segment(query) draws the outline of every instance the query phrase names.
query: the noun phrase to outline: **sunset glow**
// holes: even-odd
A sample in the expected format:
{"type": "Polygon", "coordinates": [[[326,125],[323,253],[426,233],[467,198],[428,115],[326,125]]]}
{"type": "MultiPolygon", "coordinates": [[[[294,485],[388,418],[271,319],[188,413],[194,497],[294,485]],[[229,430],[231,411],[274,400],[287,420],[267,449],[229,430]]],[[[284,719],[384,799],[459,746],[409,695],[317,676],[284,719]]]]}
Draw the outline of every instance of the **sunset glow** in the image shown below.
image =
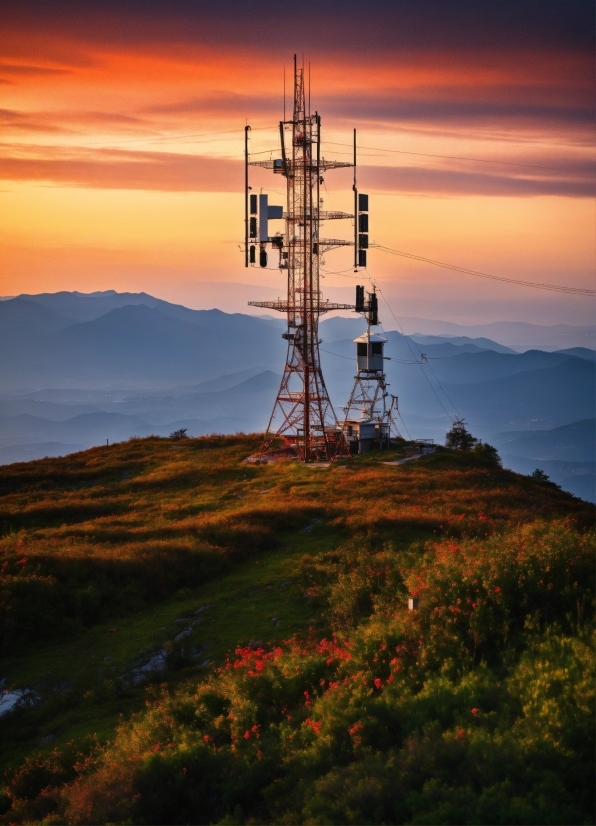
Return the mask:
{"type": "MultiPolygon", "coordinates": [[[[192,306],[200,306],[198,286],[209,281],[284,287],[276,272],[245,271],[239,246],[243,237],[242,162],[243,126],[251,123],[251,151],[265,158],[278,153],[277,123],[283,115],[284,66],[288,91],[293,52],[310,65],[312,107],[322,113],[325,156],[349,159],[352,128],[358,128],[360,185],[371,193],[372,237],[385,246],[512,278],[591,287],[594,269],[593,80],[591,42],[571,10],[563,21],[532,3],[503,16],[483,9],[466,28],[456,11],[448,18],[441,5],[429,26],[415,5],[379,3],[366,15],[354,4],[323,4],[314,25],[286,20],[288,13],[263,3],[257,15],[247,16],[246,5],[230,2],[216,7],[148,4],[135,14],[133,5],[61,4],[51,12],[41,4],[14,5],[1,12],[0,295],[68,289],[145,291],[192,306]]],[[[369,273],[401,302],[403,313],[459,319],[472,310],[478,319],[514,318],[542,323],[588,323],[593,312],[589,302],[491,283],[377,252],[371,253],[369,273]]],[[[335,172],[325,180],[325,208],[351,209],[351,175],[335,172]]],[[[349,288],[350,252],[328,254],[326,288],[349,288]]],[[[254,174],[254,186],[271,186],[271,179],[254,174]]]]}

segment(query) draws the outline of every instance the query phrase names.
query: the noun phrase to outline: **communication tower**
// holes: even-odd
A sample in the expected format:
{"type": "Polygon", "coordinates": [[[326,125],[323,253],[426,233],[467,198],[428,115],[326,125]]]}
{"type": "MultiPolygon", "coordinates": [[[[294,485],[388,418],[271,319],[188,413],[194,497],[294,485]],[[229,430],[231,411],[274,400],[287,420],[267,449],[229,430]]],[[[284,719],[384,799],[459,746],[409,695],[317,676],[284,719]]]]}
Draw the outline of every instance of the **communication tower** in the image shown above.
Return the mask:
{"type": "Polygon", "coordinates": [[[367,323],[367,331],[355,340],[356,348],[357,372],[354,385],[347,405],[344,409],[345,414],[343,430],[350,453],[363,453],[375,447],[388,447],[392,434],[399,435],[393,416],[393,411],[397,409],[397,397],[388,393],[384,365],[384,346],[387,340],[385,336],[371,331],[371,327],[379,326],[378,307],[378,300],[375,289],[365,297],[364,286],[357,285],[356,290],[356,303],[354,309],[366,317],[367,323]]]}
{"type": "Polygon", "coordinates": [[[287,298],[274,301],[250,301],[250,305],[286,313],[288,330],[283,334],[288,344],[285,368],[268,426],[262,453],[266,451],[276,437],[281,437],[302,461],[328,460],[347,453],[344,431],[336,416],[326,388],[320,364],[318,327],[320,316],[332,310],[355,310],[354,305],[334,303],[324,300],[321,292],[319,268],[321,256],[331,249],[354,244],[356,265],[365,266],[368,235],[362,227],[369,220],[359,221],[360,215],[368,210],[367,197],[358,194],[354,177],[355,213],[322,211],[320,189],[326,171],[356,165],[356,133],[354,129],[354,163],[325,160],[321,155],[321,119],[319,113],[310,113],[310,92],[306,97],[304,69],[298,67],[294,55],[294,86],[292,119],[279,122],[282,158],[265,161],[250,161],[248,144],[249,126],[245,127],[245,265],[268,266],[268,246],[279,253],[278,268],[287,274],[287,298]],[[287,200],[285,208],[268,204],[268,194],[253,194],[249,185],[249,166],[260,166],[286,178],[287,200]],[[338,219],[354,219],[354,241],[320,238],[320,222],[338,219]],[[271,234],[269,220],[284,220],[284,229],[271,234]]]}

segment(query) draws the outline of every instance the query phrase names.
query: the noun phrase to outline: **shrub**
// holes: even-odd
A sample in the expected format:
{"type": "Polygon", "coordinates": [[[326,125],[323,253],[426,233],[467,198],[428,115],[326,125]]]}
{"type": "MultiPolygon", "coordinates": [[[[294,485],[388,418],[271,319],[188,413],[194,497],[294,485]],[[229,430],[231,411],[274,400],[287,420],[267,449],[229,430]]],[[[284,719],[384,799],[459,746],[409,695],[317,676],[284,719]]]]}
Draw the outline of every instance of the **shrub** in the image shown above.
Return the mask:
{"type": "Polygon", "coordinates": [[[486,443],[480,441],[473,447],[472,451],[473,455],[482,461],[486,465],[497,467],[502,467],[502,461],[496,448],[486,443]]]}
{"type": "Polygon", "coordinates": [[[379,563],[388,568],[365,611],[341,621],[342,633],[325,639],[295,637],[272,649],[246,645],[191,693],[183,690],[156,698],[142,718],[125,725],[92,767],[64,786],[62,810],[66,822],[167,822],[454,823],[577,823],[593,819],[593,648],[586,628],[593,606],[593,535],[578,532],[571,523],[562,521],[551,525],[539,522],[484,539],[430,543],[408,555],[387,547],[359,566],[353,544],[335,552],[346,572],[355,572],[347,584],[333,583],[327,568],[315,565],[308,573],[312,580],[322,576],[332,614],[337,611],[335,586],[344,594],[354,592],[354,583],[379,580],[379,563]],[[402,582],[420,595],[420,611],[410,612],[404,606],[402,582]]]}

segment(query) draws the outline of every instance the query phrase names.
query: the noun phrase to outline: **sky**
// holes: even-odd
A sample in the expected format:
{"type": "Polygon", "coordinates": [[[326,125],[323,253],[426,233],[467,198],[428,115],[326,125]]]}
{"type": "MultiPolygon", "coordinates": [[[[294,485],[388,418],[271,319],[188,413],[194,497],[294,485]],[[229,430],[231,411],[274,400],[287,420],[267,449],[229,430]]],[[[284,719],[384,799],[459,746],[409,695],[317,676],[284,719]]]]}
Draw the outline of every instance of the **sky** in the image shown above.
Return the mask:
{"type": "MultiPolygon", "coordinates": [[[[226,311],[245,311],[245,301],[284,293],[284,278],[278,271],[243,268],[243,144],[245,124],[250,124],[253,158],[278,157],[278,122],[283,116],[285,71],[288,105],[294,52],[310,76],[311,106],[322,115],[323,156],[349,161],[353,128],[358,129],[360,190],[369,192],[371,240],[389,248],[512,279],[593,288],[595,264],[594,137],[594,8],[582,0],[501,0],[491,3],[421,0],[306,0],[296,5],[267,2],[150,2],[45,2],[4,0],[0,12],[0,295],[77,290],[142,291],[192,307],[218,306],[226,311]]],[[[462,322],[517,320],[543,324],[594,322],[593,300],[486,280],[372,249],[367,275],[381,285],[397,314],[462,322]]],[[[355,281],[349,248],[325,254],[323,287],[330,298],[349,300],[355,281]]],[[[324,209],[351,210],[351,171],[328,171],[323,189],[324,209]]],[[[270,192],[270,202],[283,204],[283,178],[255,171],[251,183],[270,192]]],[[[352,231],[348,221],[326,225],[323,235],[350,238],[352,231]]]]}

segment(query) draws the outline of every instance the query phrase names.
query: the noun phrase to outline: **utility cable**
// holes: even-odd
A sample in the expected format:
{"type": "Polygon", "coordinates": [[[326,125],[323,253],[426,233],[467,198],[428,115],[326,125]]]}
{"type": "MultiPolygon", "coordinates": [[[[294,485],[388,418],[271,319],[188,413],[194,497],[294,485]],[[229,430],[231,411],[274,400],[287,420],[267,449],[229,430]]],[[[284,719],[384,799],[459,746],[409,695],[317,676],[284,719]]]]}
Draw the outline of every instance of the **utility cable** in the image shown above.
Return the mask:
{"type": "Polygon", "coordinates": [[[398,407],[396,410],[397,415],[399,418],[403,426],[409,441],[412,441],[411,437],[408,430],[404,420],[398,407]]]}
{"type": "Polygon", "coordinates": [[[369,245],[382,251],[402,257],[427,263],[443,268],[487,279],[545,290],[581,296],[588,296],[592,297],[596,295],[596,291],[584,288],[570,287],[518,280],[489,274],[431,259],[421,256],[397,250],[378,244],[369,245]]]}
{"type": "MultiPolygon", "coordinates": [[[[409,338],[405,333],[399,321],[395,315],[392,309],[380,287],[377,288],[390,312],[401,333],[404,337],[414,359],[415,359],[415,355],[412,349],[409,338]]],[[[443,402],[437,393],[421,362],[419,362],[421,370],[434,394],[445,413],[454,422],[454,417],[448,412],[443,402]]],[[[457,418],[461,418],[455,406],[443,388],[435,374],[435,378],[451,404],[455,410],[457,418]]],[[[422,355],[421,351],[419,350],[420,355],[422,355]]]]}
{"type": "MultiPolygon", "coordinates": [[[[449,159],[491,164],[497,164],[558,171],[556,167],[515,162],[508,161],[477,158],[466,156],[455,156],[432,153],[417,152],[385,148],[364,146],[359,146],[359,148],[385,153],[391,153],[408,155],[449,159]]],[[[326,144],[337,146],[350,146],[350,144],[329,141],[325,141],[326,144]]]]}
{"type": "MultiPolygon", "coordinates": [[[[166,140],[174,141],[186,138],[199,138],[232,134],[237,134],[241,131],[237,129],[209,132],[177,135],[165,135],[150,137],[142,137],[123,139],[114,141],[108,140],[83,145],[90,146],[116,145],[133,142],[144,142],[149,143],[166,140]]],[[[251,127],[251,132],[258,131],[265,131],[274,129],[274,127],[251,127]]]]}

